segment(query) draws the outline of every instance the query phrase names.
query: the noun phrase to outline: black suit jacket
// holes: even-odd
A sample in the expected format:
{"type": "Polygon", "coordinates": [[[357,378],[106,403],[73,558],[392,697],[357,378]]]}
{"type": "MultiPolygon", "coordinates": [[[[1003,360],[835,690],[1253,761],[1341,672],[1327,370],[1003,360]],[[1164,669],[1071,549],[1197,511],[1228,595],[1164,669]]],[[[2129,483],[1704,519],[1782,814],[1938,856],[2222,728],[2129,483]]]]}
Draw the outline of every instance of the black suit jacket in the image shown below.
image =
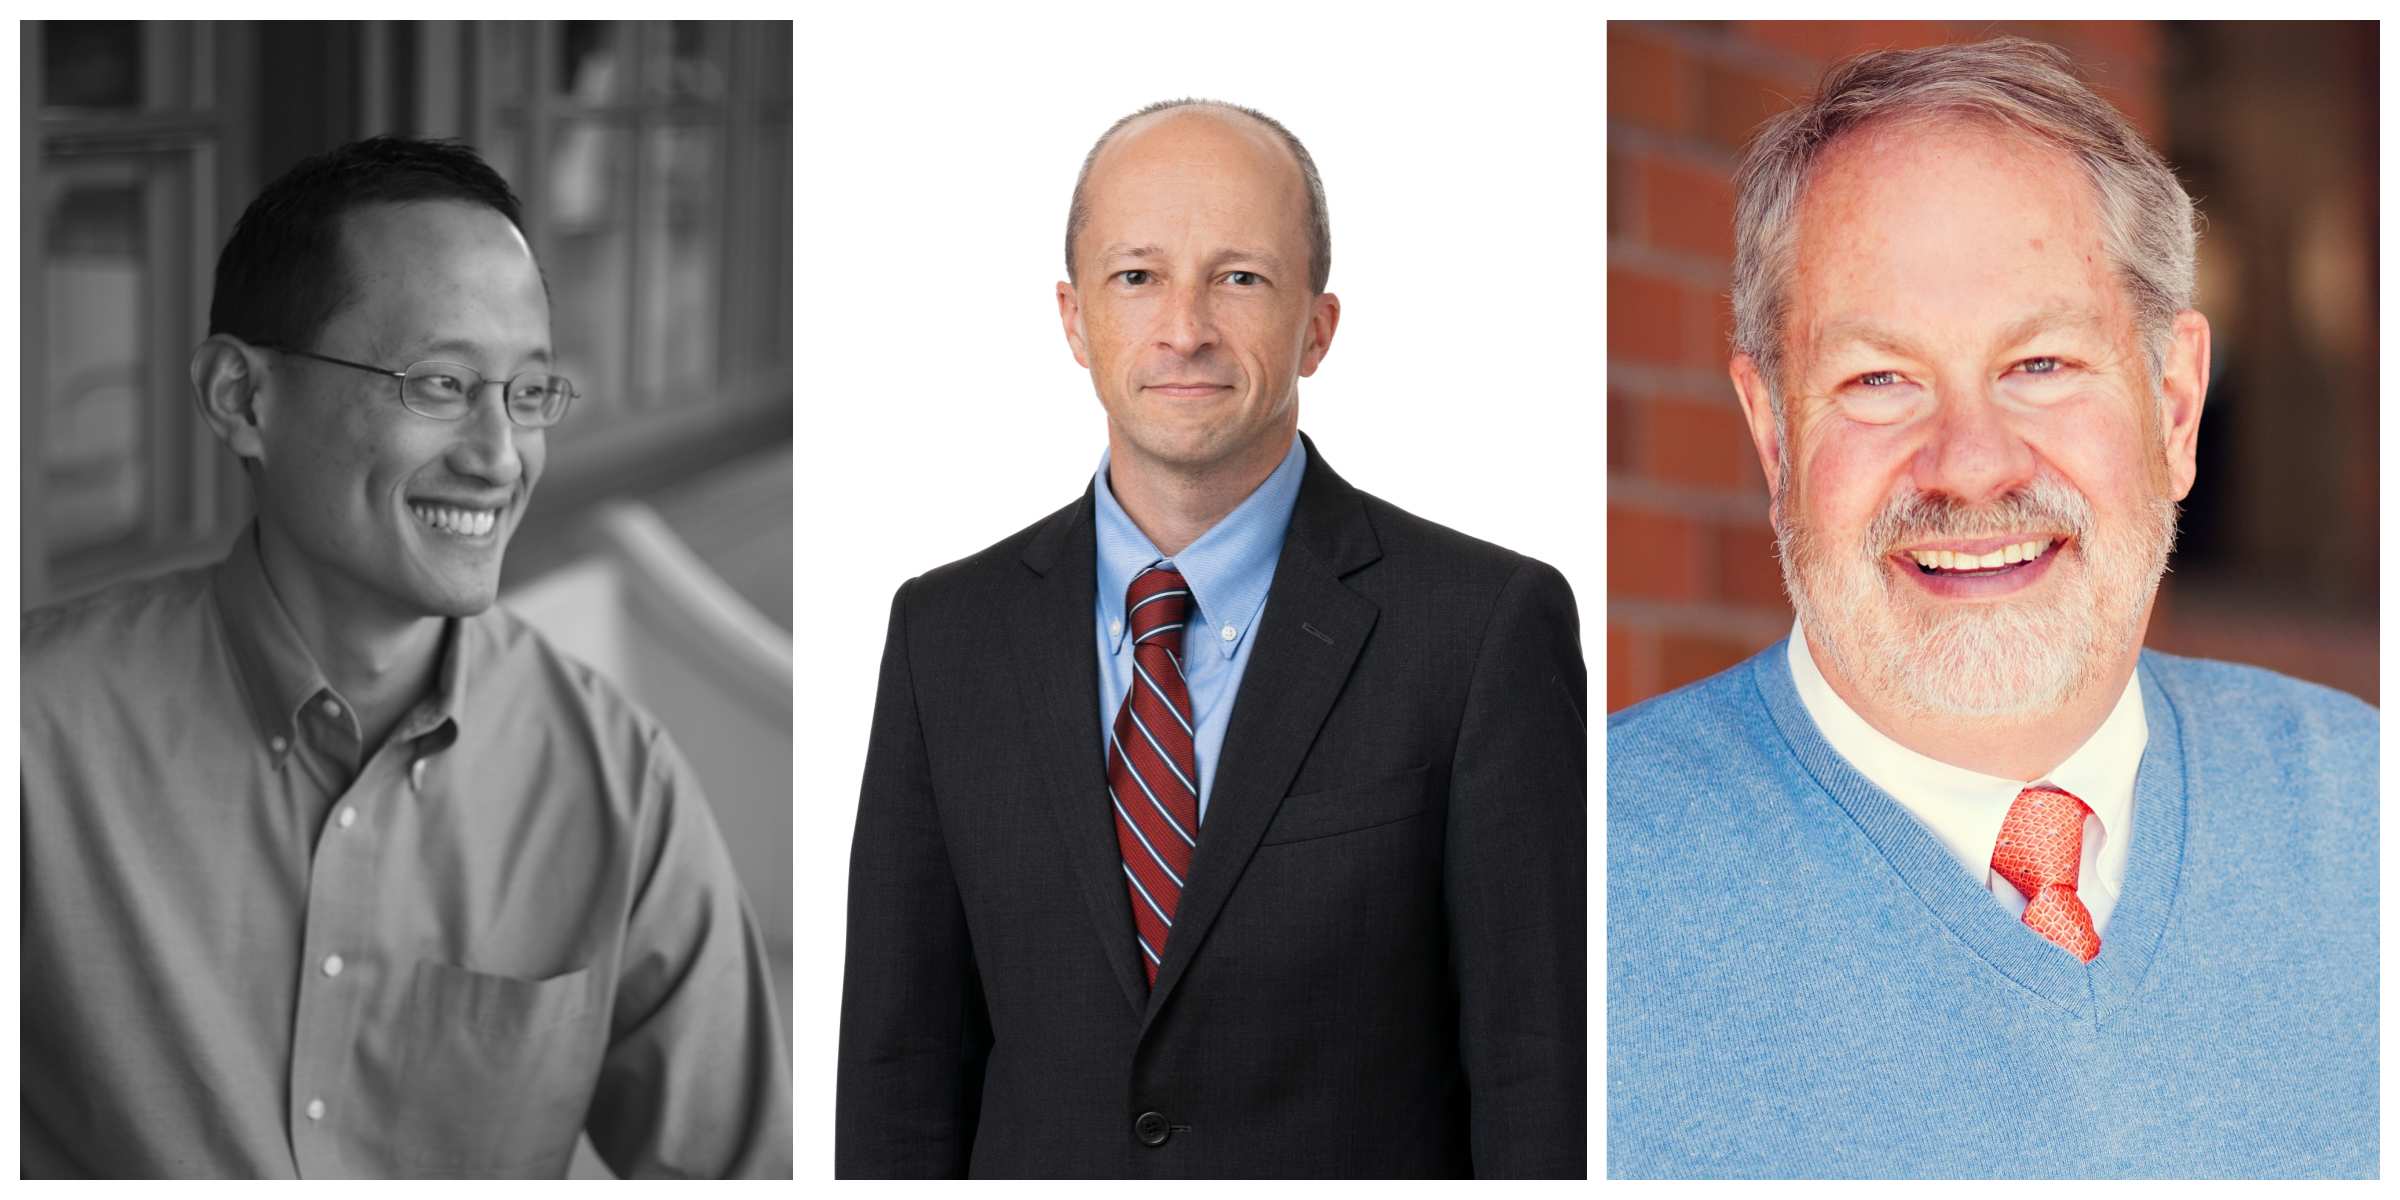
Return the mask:
{"type": "Polygon", "coordinates": [[[1092,494],[981,553],[903,584],[892,608],[852,853],[837,1102],[839,1176],[1582,1176],[1585,1172],[1585,678],[1570,587],[1551,567],[1418,519],[1345,484],[1311,443],[1303,483],[1223,744],[1206,818],[1155,989],[1144,984],[1105,785],[1094,645],[1095,538],[1092,494]]]}

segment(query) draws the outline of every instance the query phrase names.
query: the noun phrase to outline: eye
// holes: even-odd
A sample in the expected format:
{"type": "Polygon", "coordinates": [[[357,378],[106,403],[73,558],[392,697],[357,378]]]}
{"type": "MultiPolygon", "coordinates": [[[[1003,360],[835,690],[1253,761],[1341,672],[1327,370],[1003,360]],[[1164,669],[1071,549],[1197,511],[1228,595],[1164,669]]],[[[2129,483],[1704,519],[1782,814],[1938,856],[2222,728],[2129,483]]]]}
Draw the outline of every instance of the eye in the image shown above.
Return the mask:
{"type": "Polygon", "coordinates": [[[1835,398],[1839,411],[1851,421],[1869,425],[1890,425],[1906,419],[1921,408],[1925,394],[1897,370],[1875,370],[1858,375],[1836,391],[1835,398]]]}
{"type": "Polygon", "coordinates": [[[1130,269],[1116,273],[1116,278],[1125,283],[1132,286],[1140,286],[1149,282],[1151,273],[1142,269],[1130,269]]]}
{"type": "Polygon", "coordinates": [[[2021,362],[2016,366],[2019,372],[2030,375],[2043,376],[2061,374],[2068,366],[2063,360],[2053,356],[2038,356],[2021,362]]]}
{"type": "Polygon", "coordinates": [[[1227,273],[1226,282],[1245,287],[1256,286],[1264,283],[1264,278],[1255,272],[1243,270],[1238,270],[1227,273]]]}
{"type": "Polygon", "coordinates": [[[465,392],[465,382],[457,376],[445,373],[430,373],[420,377],[421,382],[432,390],[446,394],[456,394],[465,392]]]}

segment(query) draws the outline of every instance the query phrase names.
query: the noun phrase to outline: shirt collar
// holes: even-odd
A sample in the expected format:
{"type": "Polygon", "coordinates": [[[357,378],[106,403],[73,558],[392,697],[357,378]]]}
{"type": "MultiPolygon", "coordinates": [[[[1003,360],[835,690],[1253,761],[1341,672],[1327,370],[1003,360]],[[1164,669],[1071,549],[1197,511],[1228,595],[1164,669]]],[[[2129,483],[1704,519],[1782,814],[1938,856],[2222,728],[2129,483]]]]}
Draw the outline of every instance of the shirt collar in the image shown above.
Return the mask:
{"type": "Polygon", "coordinates": [[[1105,450],[1094,480],[1098,611],[1109,632],[1112,652],[1121,648],[1125,627],[1125,595],[1134,577],[1150,566],[1164,562],[1180,572],[1193,596],[1195,614],[1187,628],[1186,648],[1202,640],[1214,644],[1228,660],[1233,657],[1263,608],[1304,474],[1306,454],[1298,436],[1274,471],[1240,504],[1173,559],[1162,556],[1115,499],[1109,480],[1109,455],[1105,450]]]}
{"type": "MultiPolygon", "coordinates": [[[[219,618],[244,698],[270,754],[280,761],[296,743],[299,710],[322,695],[334,693],[268,581],[258,547],[258,527],[255,520],[239,537],[211,581],[219,618]]],[[[435,692],[403,718],[396,735],[410,740],[448,727],[448,736],[455,737],[454,720],[461,711],[476,647],[488,636],[482,616],[472,620],[446,619],[435,692]]]]}
{"type": "Polygon", "coordinates": [[[2129,827],[2135,779],[2149,734],[2136,671],[2101,726],[2060,765],[2039,779],[2019,781],[1991,776],[1920,755],[1874,728],[1834,691],[1818,668],[1797,621],[1786,649],[1794,684],[1808,714],[1832,748],[1927,826],[1961,861],[1978,868],[1988,864],[2010,805],[2025,787],[2040,783],[2058,787],[2084,801],[2099,821],[2103,836],[2117,842],[2129,827]]]}

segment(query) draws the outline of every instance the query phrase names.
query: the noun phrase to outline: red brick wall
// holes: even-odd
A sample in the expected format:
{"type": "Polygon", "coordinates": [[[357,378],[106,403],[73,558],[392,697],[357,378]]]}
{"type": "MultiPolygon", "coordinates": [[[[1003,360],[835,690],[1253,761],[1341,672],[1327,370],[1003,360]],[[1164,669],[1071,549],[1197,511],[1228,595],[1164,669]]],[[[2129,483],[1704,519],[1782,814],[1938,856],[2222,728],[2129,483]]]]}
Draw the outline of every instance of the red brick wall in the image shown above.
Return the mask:
{"type": "Polygon", "coordinates": [[[1918,46],[2011,33],[2053,42],[2073,55],[2086,77],[2154,140],[2160,139],[2159,37],[2150,22],[1620,22],[1608,24],[1608,526],[1607,705],[1611,711],[1724,669],[1783,636],[1792,624],[1768,525],[1764,479],[1727,376],[1734,169],[1741,145],[1762,120],[1810,94],[1827,64],[1860,50],[1918,46]]]}

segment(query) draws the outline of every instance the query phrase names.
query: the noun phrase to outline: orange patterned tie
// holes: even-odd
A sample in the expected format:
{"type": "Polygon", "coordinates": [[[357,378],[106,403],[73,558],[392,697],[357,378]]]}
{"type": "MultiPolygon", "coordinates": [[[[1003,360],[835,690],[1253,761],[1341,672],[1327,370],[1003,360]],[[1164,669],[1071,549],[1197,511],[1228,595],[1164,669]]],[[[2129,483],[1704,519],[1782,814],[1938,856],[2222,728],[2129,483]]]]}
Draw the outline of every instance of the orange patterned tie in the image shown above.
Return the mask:
{"type": "Polygon", "coordinates": [[[2022,923],[2087,963],[2098,955],[2101,945],[2090,915],[2077,894],[2084,820],[2090,809],[2078,798],[2051,786],[2025,788],[2012,804],[2000,831],[1990,866],[2028,899],[2022,923]]]}

